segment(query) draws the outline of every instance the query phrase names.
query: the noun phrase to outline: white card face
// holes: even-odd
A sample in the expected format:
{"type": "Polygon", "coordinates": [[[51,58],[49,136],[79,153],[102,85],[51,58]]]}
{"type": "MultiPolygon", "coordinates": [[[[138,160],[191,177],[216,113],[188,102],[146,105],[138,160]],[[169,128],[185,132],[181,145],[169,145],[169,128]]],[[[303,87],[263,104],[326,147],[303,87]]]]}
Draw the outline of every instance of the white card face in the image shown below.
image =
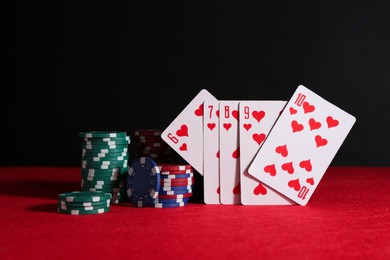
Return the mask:
{"type": "Polygon", "coordinates": [[[241,194],[241,203],[244,205],[295,205],[296,203],[259,181],[259,180],[248,174],[248,169],[260,147],[263,143],[287,102],[285,101],[241,101],[239,105],[239,130],[240,152],[240,172],[241,194]]]}
{"type": "Polygon", "coordinates": [[[217,101],[217,99],[205,89],[202,89],[194,98],[161,134],[161,138],[169,145],[198,172],[203,176],[203,103],[206,101],[217,101]]]}
{"type": "Polygon", "coordinates": [[[204,196],[204,200],[205,204],[220,204],[219,174],[219,101],[205,101],[204,104],[204,124],[203,128],[204,136],[204,167],[203,176],[204,196]]]}
{"type": "Polygon", "coordinates": [[[238,111],[239,101],[227,101],[219,101],[219,127],[220,133],[219,137],[220,153],[220,172],[220,198],[221,204],[241,204],[240,200],[241,194],[240,190],[239,157],[239,145],[238,134],[239,118],[238,111]]]}
{"type": "Polygon", "coordinates": [[[332,104],[305,87],[301,85],[297,89],[288,103],[250,166],[248,170],[249,174],[301,205],[306,205],[314,192],[331,162],[354,124],[356,120],[353,116],[332,104]]]}

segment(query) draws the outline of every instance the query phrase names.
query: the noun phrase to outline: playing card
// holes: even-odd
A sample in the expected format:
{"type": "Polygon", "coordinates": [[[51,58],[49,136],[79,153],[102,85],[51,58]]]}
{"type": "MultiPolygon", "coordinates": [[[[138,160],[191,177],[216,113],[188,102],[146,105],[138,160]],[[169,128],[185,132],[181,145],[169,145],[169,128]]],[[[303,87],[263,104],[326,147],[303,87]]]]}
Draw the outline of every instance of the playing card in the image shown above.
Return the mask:
{"type": "Polygon", "coordinates": [[[219,103],[220,102],[216,101],[209,100],[204,102],[203,109],[204,107],[204,124],[203,128],[204,136],[204,159],[203,176],[204,198],[204,202],[207,204],[220,204],[219,177],[219,103]]]}
{"type": "Polygon", "coordinates": [[[285,101],[254,101],[241,101],[239,105],[239,129],[240,163],[241,202],[244,205],[290,205],[297,204],[283,195],[264,184],[249,174],[248,169],[256,154],[263,143],[287,102],[285,101]]]}
{"type": "Polygon", "coordinates": [[[206,101],[216,101],[217,99],[209,92],[205,89],[202,89],[193,99],[161,134],[161,138],[198,172],[203,176],[203,103],[206,101]]]}
{"type": "Polygon", "coordinates": [[[357,119],[353,116],[327,101],[315,93],[301,85],[297,89],[288,103],[248,169],[249,174],[301,205],[306,205],[322,178],[325,172],[357,119]]]}
{"type": "Polygon", "coordinates": [[[226,100],[224,101],[220,101],[219,106],[219,127],[220,133],[219,137],[220,155],[219,167],[220,189],[220,200],[222,204],[240,204],[240,187],[239,160],[240,154],[239,154],[238,123],[239,118],[238,111],[239,101],[234,101],[226,100]]]}

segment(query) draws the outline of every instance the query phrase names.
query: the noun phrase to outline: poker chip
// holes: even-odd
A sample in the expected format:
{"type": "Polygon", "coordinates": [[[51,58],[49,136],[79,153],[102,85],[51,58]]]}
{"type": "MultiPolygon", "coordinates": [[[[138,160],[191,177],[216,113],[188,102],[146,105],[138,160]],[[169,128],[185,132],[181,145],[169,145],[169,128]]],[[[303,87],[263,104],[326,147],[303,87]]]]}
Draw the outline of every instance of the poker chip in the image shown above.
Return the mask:
{"type": "Polygon", "coordinates": [[[167,203],[165,204],[172,203],[178,203],[183,202],[187,203],[190,199],[189,197],[187,198],[183,198],[173,199],[169,199],[157,198],[155,201],[155,203],[167,203]]]}
{"type": "Polygon", "coordinates": [[[160,191],[177,191],[188,190],[192,190],[193,186],[191,185],[187,185],[189,186],[164,186],[160,187],[160,191]]]}
{"type": "Polygon", "coordinates": [[[187,202],[181,202],[177,203],[154,203],[152,206],[156,208],[171,208],[182,207],[187,205],[187,202]]]}
{"type": "Polygon", "coordinates": [[[77,208],[80,207],[94,207],[105,206],[109,206],[110,204],[111,199],[107,199],[109,200],[105,200],[94,202],[69,202],[60,200],[58,201],[58,205],[62,206],[73,207],[77,208]]]}
{"type": "Polygon", "coordinates": [[[113,196],[109,193],[101,192],[97,192],[77,191],[71,191],[73,192],[61,193],[57,196],[59,201],[72,202],[92,202],[105,201],[112,198],[110,197],[113,196]]]}
{"type": "Polygon", "coordinates": [[[188,170],[192,170],[192,166],[188,164],[180,165],[181,164],[176,164],[160,163],[159,165],[160,171],[179,171],[188,170]]]}
{"type": "Polygon", "coordinates": [[[176,194],[171,195],[167,195],[161,194],[159,192],[158,199],[177,199],[190,198],[192,195],[192,193],[176,194]]]}
{"type": "Polygon", "coordinates": [[[187,186],[192,185],[195,183],[192,181],[188,181],[184,182],[180,182],[178,183],[172,182],[174,183],[170,182],[161,182],[160,185],[161,186],[160,188],[161,190],[161,187],[171,187],[182,186],[187,186]]]}
{"type": "Polygon", "coordinates": [[[160,173],[163,175],[180,175],[193,173],[193,171],[191,170],[174,171],[161,171],[160,169],[160,173]]]}
{"type": "Polygon", "coordinates": [[[164,179],[174,179],[189,178],[193,177],[193,173],[190,173],[186,174],[182,174],[166,175],[161,175],[161,178],[164,179]]]}
{"type": "Polygon", "coordinates": [[[162,195],[176,195],[183,194],[192,193],[192,189],[185,189],[181,190],[177,190],[163,191],[160,190],[158,193],[162,195]]]}
{"type": "Polygon", "coordinates": [[[161,136],[162,131],[157,129],[148,129],[146,130],[137,130],[134,132],[135,136],[161,136]]]}
{"type": "Polygon", "coordinates": [[[74,215],[81,215],[96,214],[100,214],[104,213],[109,212],[110,208],[110,207],[95,209],[86,209],[88,210],[82,209],[62,209],[57,207],[57,211],[58,213],[74,215]]]}
{"type": "Polygon", "coordinates": [[[119,153],[128,152],[128,147],[120,148],[116,149],[102,148],[86,149],[82,149],[82,154],[84,155],[89,153],[91,154],[108,153],[119,153]]]}
{"type": "Polygon", "coordinates": [[[116,138],[121,137],[126,138],[126,132],[107,131],[91,131],[89,132],[79,132],[79,137],[86,138],[116,138]]]}
{"type": "Polygon", "coordinates": [[[126,189],[128,197],[131,203],[137,207],[144,207],[148,206],[152,204],[155,198],[157,198],[160,187],[160,172],[156,162],[152,158],[148,157],[140,157],[133,161],[130,167],[129,167],[126,184],[126,189]]]}

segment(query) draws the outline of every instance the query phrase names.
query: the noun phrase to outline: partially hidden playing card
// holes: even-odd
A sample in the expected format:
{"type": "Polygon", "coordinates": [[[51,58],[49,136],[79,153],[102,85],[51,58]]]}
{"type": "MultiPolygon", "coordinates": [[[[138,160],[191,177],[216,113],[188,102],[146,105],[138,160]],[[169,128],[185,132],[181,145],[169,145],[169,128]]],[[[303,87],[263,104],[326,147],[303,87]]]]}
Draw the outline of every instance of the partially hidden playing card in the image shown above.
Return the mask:
{"type": "Polygon", "coordinates": [[[244,205],[291,205],[296,203],[259,181],[248,173],[248,169],[259,149],[267,137],[272,127],[281,113],[287,102],[285,101],[263,101],[241,101],[239,105],[239,131],[240,153],[240,172],[241,194],[241,203],[244,205]]]}
{"type": "Polygon", "coordinates": [[[238,134],[238,129],[239,125],[238,123],[239,117],[238,113],[239,101],[227,100],[225,101],[220,101],[219,106],[219,128],[220,132],[219,136],[220,156],[219,164],[220,196],[220,200],[221,204],[240,204],[241,193],[240,188],[240,181],[239,166],[240,154],[238,134]]]}
{"type": "Polygon", "coordinates": [[[169,145],[198,172],[203,176],[203,103],[206,101],[216,101],[217,99],[210,93],[206,89],[202,89],[193,99],[161,134],[161,138],[169,145]]]}
{"type": "Polygon", "coordinates": [[[265,141],[254,159],[248,170],[249,174],[301,205],[306,205],[314,192],[331,162],[356,121],[355,117],[351,115],[334,105],[324,99],[304,86],[300,85],[291,98],[265,141]]]}
{"type": "Polygon", "coordinates": [[[203,141],[204,145],[204,158],[203,177],[204,199],[205,204],[220,204],[219,172],[219,102],[217,101],[209,100],[204,102],[203,108],[204,108],[204,123],[203,127],[204,137],[203,141]]]}

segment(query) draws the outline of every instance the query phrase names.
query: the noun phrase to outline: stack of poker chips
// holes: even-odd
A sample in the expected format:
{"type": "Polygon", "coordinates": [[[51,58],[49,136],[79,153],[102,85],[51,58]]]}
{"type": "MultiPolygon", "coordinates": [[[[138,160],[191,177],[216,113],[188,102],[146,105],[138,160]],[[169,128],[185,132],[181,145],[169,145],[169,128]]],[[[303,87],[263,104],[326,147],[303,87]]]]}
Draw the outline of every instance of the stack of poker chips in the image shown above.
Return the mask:
{"type": "Polygon", "coordinates": [[[132,162],[129,168],[126,184],[127,195],[130,203],[137,207],[149,207],[164,208],[181,207],[186,206],[192,194],[192,187],[194,183],[193,172],[191,165],[187,164],[173,164],[163,163],[157,164],[151,157],[139,157],[132,162]]]}
{"type": "Polygon", "coordinates": [[[57,210],[58,213],[74,215],[99,214],[107,212],[110,210],[110,202],[113,194],[99,191],[71,191],[73,192],[62,193],[58,195],[57,210]]]}
{"type": "Polygon", "coordinates": [[[81,162],[81,185],[82,191],[96,191],[107,192],[112,194],[111,202],[116,204],[122,201],[125,196],[125,180],[127,175],[129,155],[128,146],[130,143],[130,138],[126,132],[100,131],[93,131],[89,132],[79,132],[79,136],[82,140],[81,147],[82,151],[81,162]]]}
{"type": "Polygon", "coordinates": [[[157,198],[155,200],[153,206],[157,208],[164,208],[181,207],[186,206],[189,200],[193,193],[194,178],[192,166],[189,164],[176,164],[160,163],[158,165],[160,172],[160,186],[157,198]]]}
{"type": "Polygon", "coordinates": [[[173,162],[177,160],[177,156],[173,149],[164,141],[161,137],[162,130],[158,129],[147,129],[145,130],[135,130],[133,139],[135,146],[135,153],[134,151],[135,158],[144,157],[148,157],[152,158],[155,162],[159,163],[164,162],[164,163],[169,162],[173,162]]]}

